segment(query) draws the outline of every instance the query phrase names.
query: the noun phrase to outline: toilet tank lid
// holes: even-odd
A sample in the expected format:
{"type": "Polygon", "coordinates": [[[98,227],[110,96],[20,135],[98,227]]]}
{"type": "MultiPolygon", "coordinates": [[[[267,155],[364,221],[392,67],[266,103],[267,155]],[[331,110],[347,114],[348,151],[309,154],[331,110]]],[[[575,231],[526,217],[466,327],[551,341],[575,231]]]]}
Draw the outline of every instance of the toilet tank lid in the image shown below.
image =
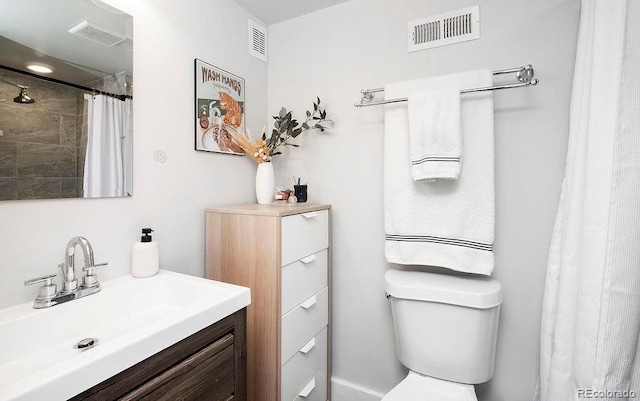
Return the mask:
{"type": "Polygon", "coordinates": [[[501,284],[497,280],[481,277],[440,274],[418,271],[390,270],[385,273],[386,292],[396,298],[416,300],[450,304],[482,309],[496,307],[502,303],[502,297],[501,284]]]}

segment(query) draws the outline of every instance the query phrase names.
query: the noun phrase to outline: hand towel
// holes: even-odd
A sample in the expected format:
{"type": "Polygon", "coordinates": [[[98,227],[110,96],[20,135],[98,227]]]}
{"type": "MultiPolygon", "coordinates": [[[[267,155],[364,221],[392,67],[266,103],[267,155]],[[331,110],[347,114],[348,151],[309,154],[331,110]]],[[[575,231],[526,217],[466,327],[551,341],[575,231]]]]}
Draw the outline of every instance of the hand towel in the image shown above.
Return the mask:
{"type": "Polygon", "coordinates": [[[414,180],[427,180],[431,182],[437,179],[458,179],[461,168],[461,153],[462,149],[460,103],[460,90],[456,88],[414,93],[408,95],[409,140],[412,176],[414,180]]]}
{"type": "MultiPolygon", "coordinates": [[[[385,256],[390,263],[440,266],[458,271],[490,275],[494,267],[493,245],[495,221],[494,179],[493,96],[491,91],[461,94],[462,141],[464,160],[458,180],[413,181],[409,153],[409,132],[407,103],[394,103],[385,105],[384,176],[385,256]]],[[[413,93],[456,87],[461,89],[492,86],[492,74],[489,69],[389,84],[385,88],[385,99],[407,97],[413,93]]]]}

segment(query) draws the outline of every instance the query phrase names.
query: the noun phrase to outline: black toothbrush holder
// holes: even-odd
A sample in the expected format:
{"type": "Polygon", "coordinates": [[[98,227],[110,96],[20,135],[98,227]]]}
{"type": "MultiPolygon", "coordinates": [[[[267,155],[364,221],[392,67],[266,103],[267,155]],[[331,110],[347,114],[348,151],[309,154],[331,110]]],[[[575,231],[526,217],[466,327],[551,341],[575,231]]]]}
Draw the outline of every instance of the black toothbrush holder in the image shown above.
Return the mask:
{"type": "Polygon", "coordinates": [[[297,198],[297,202],[302,203],[307,201],[307,186],[308,185],[305,184],[301,185],[294,185],[294,194],[297,198]]]}

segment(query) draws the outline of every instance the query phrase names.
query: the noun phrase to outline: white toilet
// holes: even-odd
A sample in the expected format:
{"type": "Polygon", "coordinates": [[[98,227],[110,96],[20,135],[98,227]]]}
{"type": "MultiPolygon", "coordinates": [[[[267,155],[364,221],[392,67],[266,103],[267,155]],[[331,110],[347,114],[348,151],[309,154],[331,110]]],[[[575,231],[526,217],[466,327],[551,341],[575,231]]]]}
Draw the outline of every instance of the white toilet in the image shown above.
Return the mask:
{"type": "Polygon", "coordinates": [[[385,396],[381,401],[478,401],[473,385],[488,381],[493,374],[500,306],[502,302],[501,284],[497,281],[487,278],[467,276],[456,276],[414,271],[390,270],[385,274],[386,290],[391,303],[395,331],[396,351],[399,360],[410,370],[408,376],[385,396]]]}

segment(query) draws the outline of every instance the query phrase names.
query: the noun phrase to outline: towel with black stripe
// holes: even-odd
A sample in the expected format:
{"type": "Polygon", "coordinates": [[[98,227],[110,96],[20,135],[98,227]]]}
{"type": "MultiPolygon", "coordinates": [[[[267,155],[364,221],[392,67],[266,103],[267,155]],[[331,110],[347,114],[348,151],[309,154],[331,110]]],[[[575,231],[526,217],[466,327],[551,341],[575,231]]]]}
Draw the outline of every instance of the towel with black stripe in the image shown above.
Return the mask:
{"type": "MultiPolygon", "coordinates": [[[[423,126],[433,131],[418,148],[410,144],[411,133],[410,110],[407,104],[393,103],[385,105],[384,179],[385,255],[388,262],[409,265],[422,265],[439,266],[462,272],[490,275],[494,268],[493,246],[495,223],[494,176],[493,96],[491,92],[456,94],[459,100],[460,148],[456,148],[455,124],[441,124],[436,121],[423,126]],[[439,127],[453,127],[454,136],[434,147],[432,142],[447,130],[439,127]],[[426,173],[433,175],[428,178],[416,180],[416,169],[427,167],[426,173]],[[452,165],[459,169],[457,176],[455,169],[450,170],[452,165]],[[414,151],[421,146],[423,151],[414,151]]],[[[492,74],[489,69],[388,84],[385,88],[385,97],[389,99],[405,97],[411,99],[416,94],[432,93],[444,89],[492,86],[492,74]]],[[[449,109],[456,113],[455,108],[441,107],[438,112],[442,121],[456,121],[455,115],[450,118],[446,114],[449,109]]]]}
{"type": "Polygon", "coordinates": [[[462,139],[460,87],[460,83],[456,82],[454,86],[446,89],[412,93],[408,97],[409,141],[412,175],[414,180],[427,180],[431,182],[437,179],[444,179],[453,180],[458,179],[461,169],[462,139]]]}

